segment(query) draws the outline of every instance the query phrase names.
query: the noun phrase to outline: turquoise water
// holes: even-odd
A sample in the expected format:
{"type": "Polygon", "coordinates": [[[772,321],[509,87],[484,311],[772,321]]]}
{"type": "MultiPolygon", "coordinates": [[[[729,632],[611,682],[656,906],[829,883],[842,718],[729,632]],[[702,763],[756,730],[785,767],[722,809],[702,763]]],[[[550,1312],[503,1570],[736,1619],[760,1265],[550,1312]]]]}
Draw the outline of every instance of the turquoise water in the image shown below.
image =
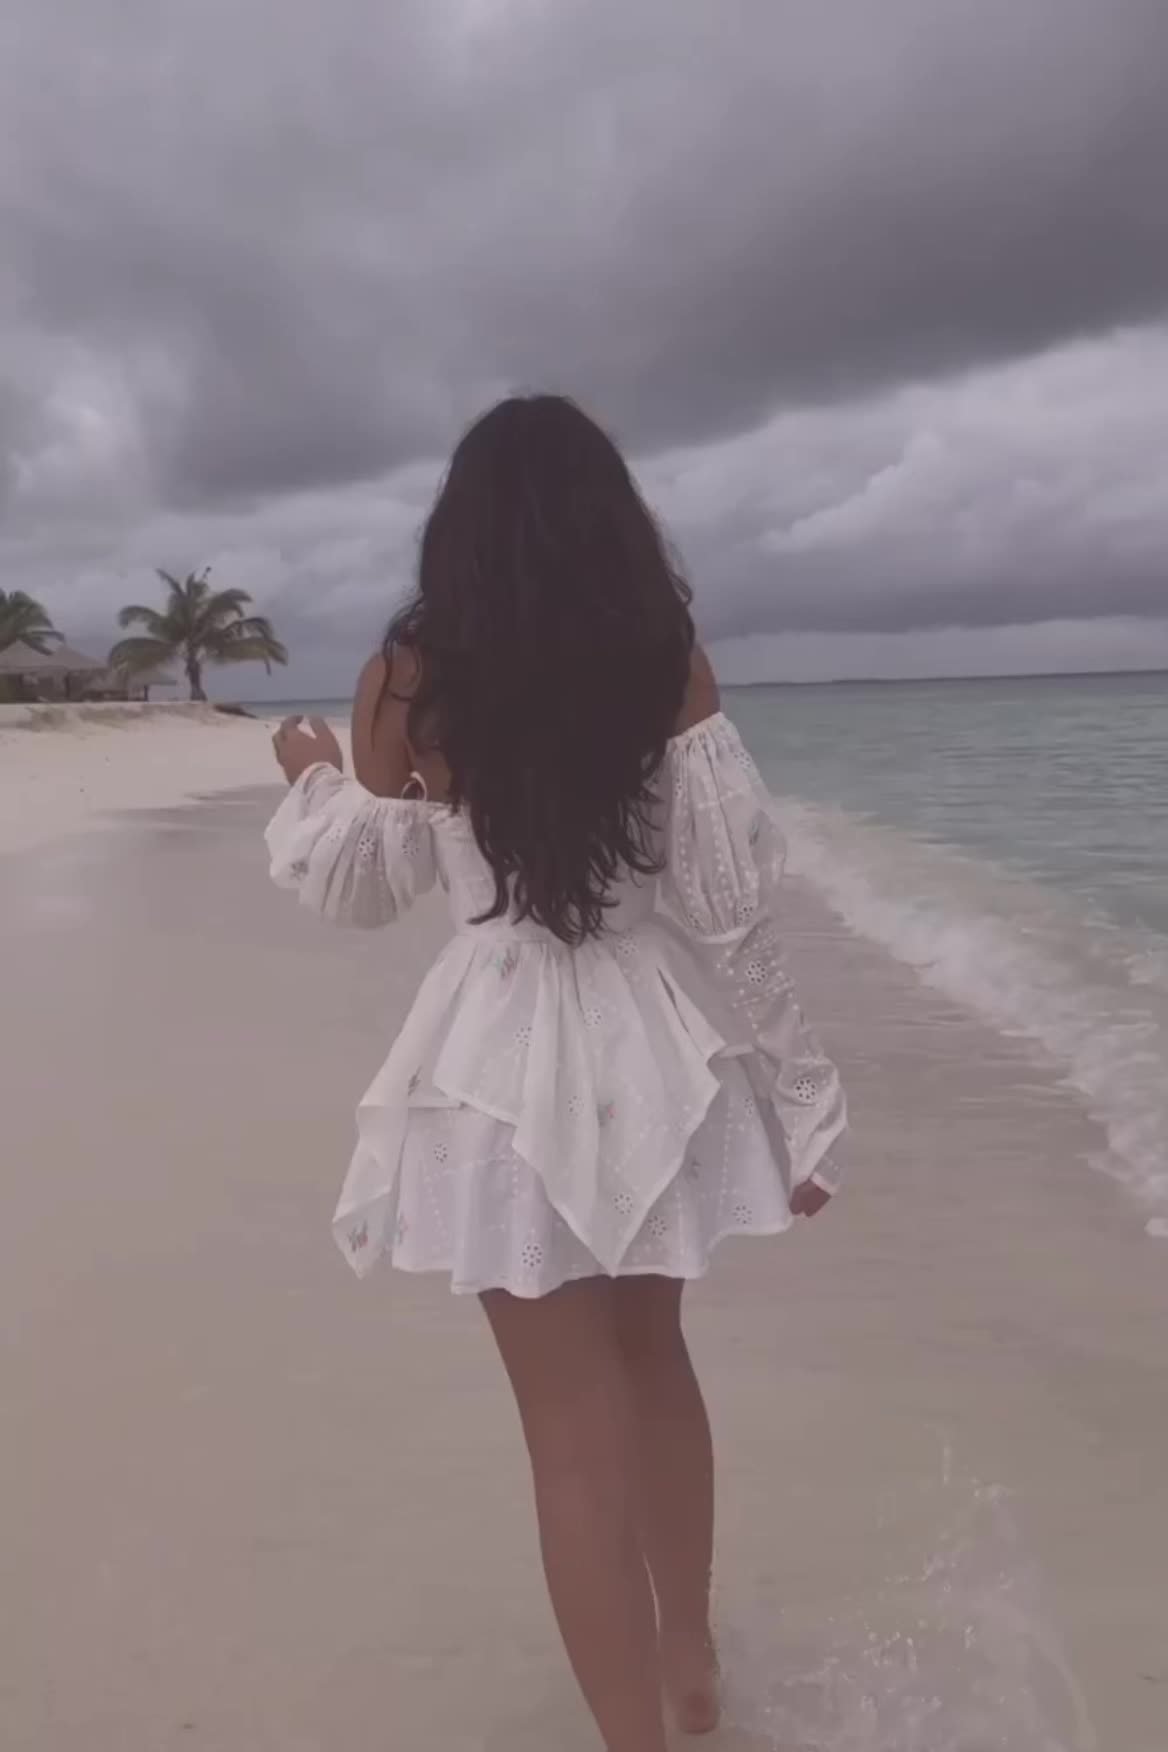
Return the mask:
{"type": "Polygon", "coordinates": [[[926,841],[963,848],[1077,895],[1124,923],[1168,933],[1168,675],[734,690],[727,700],[777,788],[890,824],[926,841]]]}
{"type": "Polygon", "coordinates": [[[931,983],[1009,1034],[1024,1037],[1079,1091],[1104,1127],[1109,1145],[1096,1164],[1126,1185],[1156,1237],[1168,1232],[1168,676],[1141,676],[734,690],[726,698],[780,802],[793,871],[811,881],[854,929],[883,943],[931,983]]]}

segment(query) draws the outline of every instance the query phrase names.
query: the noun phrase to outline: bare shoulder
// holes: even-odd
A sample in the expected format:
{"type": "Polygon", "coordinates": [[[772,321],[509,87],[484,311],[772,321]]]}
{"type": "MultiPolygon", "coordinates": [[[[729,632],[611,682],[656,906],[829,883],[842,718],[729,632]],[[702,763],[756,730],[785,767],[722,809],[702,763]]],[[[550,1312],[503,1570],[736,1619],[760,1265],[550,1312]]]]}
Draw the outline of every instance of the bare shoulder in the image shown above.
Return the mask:
{"type": "Polygon", "coordinates": [[[720,695],[717,681],[707,656],[702,647],[695,643],[691,660],[690,674],[685,698],[675,726],[675,734],[679,734],[713,716],[720,711],[720,695]]]}
{"type": "Polygon", "coordinates": [[[361,671],[354,700],[352,727],[355,776],[366,789],[381,797],[402,797],[411,781],[420,778],[428,798],[435,802],[445,801],[450,793],[450,772],[441,751],[434,747],[411,747],[409,710],[422,678],[421,664],[416,652],[398,645],[388,657],[382,652],[369,659],[361,671]]]}
{"type": "Polygon", "coordinates": [[[408,704],[416,688],[420,672],[419,662],[415,653],[407,647],[395,645],[390,658],[380,650],[369,658],[358,676],[357,697],[365,695],[376,704],[384,696],[387,704],[393,701],[408,704]]]}
{"type": "Polygon", "coordinates": [[[416,681],[416,664],[412,654],[394,651],[392,667],[382,652],[374,655],[365,663],[358,677],[352,712],[352,744],[355,776],[364,787],[377,796],[400,797],[410,776],[407,723],[409,700],[416,681]]]}

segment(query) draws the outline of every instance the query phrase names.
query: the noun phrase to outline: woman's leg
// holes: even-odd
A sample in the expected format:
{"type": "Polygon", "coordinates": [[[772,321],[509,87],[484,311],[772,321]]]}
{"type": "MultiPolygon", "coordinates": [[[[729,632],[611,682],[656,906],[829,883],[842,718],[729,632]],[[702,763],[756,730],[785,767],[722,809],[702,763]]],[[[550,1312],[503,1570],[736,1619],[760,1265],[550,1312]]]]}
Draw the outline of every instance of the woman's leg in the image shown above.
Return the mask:
{"type": "Polygon", "coordinates": [[[718,1674],[709,1618],[713,1552],[714,1470],[710,1425],[681,1327],[682,1282],[658,1277],[627,1277],[614,1284],[619,1342],[627,1364],[635,1409],[639,1469],[641,1534],[657,1598],[662,1675],[680,1726],[691,1734],[713,1731],[719,1716],[718,1674]]]}
{"type": "Polygon", "coordinates": [[[618,1333],[613,1282],[599,1277],[568,1285],[539,1300],[527,1301],[492,1291],[481,1297],[515,1393],[531,1460],[542,1552],[551,1599],[572,1666],[609,1752],[666,1752],[653,1597],[638,1529],[637,1443],[628,1371],[618,1333]]]}

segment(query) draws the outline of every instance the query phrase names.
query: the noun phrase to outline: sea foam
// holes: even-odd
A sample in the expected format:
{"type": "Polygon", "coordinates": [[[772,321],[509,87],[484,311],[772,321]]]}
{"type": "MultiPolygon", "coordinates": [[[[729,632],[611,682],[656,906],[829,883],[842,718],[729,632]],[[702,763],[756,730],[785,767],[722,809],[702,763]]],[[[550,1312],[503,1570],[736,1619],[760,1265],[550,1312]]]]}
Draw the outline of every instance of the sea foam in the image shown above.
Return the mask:
{"type": "Polygon", "coordinates": [[[1168,1239],[1168,947],[1161,938],[1125,930],[1078,902],[968,854],[926,842],[835,808],[783,797],[778,809],[788,843],[790,872],[810,883],[854,931],[881,943],[931,985],[1005,1033],[1032,1041],[1081,1096],[1106,1133],[1108,1149],[1095,1164],[1123,1184],[1145,1213],[1148,1234],[1168,1239]]]}

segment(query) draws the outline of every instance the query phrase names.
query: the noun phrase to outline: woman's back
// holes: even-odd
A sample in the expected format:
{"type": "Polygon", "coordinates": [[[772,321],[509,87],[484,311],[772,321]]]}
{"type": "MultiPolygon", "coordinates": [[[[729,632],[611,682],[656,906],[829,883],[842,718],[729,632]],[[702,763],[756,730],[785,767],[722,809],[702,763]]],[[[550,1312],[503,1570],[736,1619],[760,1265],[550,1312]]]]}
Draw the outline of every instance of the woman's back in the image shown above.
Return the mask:
{"type": "Polygon", "coordinates": [[[531,397],[503,402],[472,427],[458,447],[423,534],[416,594],[391,624],[381,655],[363,675],[354,724],[359,776],[378,794],[399,795],[411,770],[421,774],[432,797],[442,797],[466,815],[496,883],[490,910],[532,916],[565,941],[580,941],[601,927],[606,890],[624,869],[653,874],[653,782],[670,738],[702,706],[688,701],[694,677],[711,681],[702,659],[695,666],[689,592],[617,449],[595,424],[562,397],[531,397]]]}
{"type": "MultiPolygon", "coordinates": [[[[361,675],[353,710],[352,742],[356,775],[366,790],[377,796],[402,798],[434,837],[437,876],[448,895],[454,927],[465,929],[491,911],[496,897],[495,876],[475,837],[469,813],[450,806],[450,767],[438,747],[416,754],[408,739],[408,712],[419,680],[419,664],[409,651],[403,658],[395,651],[392,666],[382,654],[368,661],[361,675]],[[396,675],[397,688],[388,692],[396,675]]],[[[644,874],[617,867],[607,884],[598,939],[620,935],[652,911],[654,887],[644,874]]],[[[718,713],[720,695],[705,652],[695,645],[684,701],[673,740],[718,713]]],[[[670,778],[669,749],[650,788],[653,795],[646,846],[652,860],[663,867],[670,778]]],[[[527,919],[529,941],[545,936],[558,941],[546,925],[527,919]]],[[[520,922],[514,904],[497,923],[516,931],[520,922]]],[[[538,741],[542,726],[532,723],[531,737],[538,741]]]]}

